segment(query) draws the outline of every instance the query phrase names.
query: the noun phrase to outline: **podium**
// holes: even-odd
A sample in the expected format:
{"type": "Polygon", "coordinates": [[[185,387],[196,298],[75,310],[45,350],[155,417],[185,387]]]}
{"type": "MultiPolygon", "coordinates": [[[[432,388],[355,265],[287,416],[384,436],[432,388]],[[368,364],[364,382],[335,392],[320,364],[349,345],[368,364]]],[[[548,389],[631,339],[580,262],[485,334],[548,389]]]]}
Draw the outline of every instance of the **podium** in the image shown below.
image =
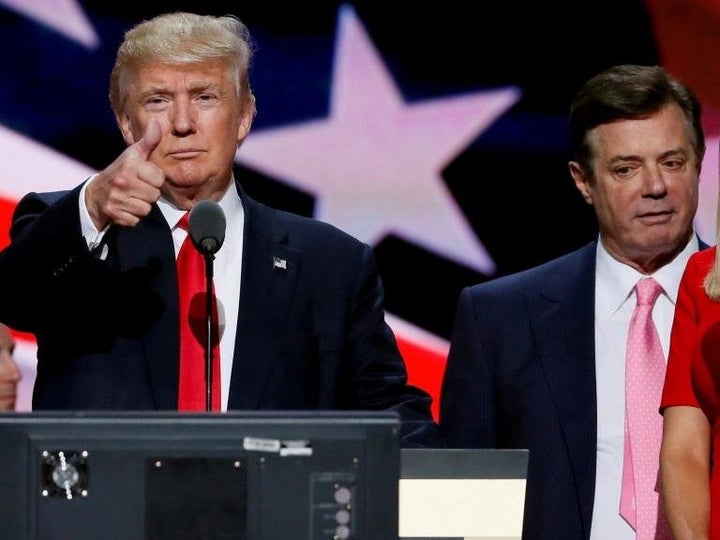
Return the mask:
{"type": "Polygon", "coordinates": [[[0,537],[15,540],[188,540],[347,539],[398,540],[399,417],[391,412],[249,411],[224,413],[68,413],[0,413],[0,463],[4,464],[0,489],[0,537]]]}
{"type": "Polygon", "coordinates": [[[399,533],[401,540],[431,539],[436,540],[506,540],[521,539],[522,532],[527,466],[529,452],[525,450],[481,449],[401,449],[401,460],[399,502],[399,533]]]}

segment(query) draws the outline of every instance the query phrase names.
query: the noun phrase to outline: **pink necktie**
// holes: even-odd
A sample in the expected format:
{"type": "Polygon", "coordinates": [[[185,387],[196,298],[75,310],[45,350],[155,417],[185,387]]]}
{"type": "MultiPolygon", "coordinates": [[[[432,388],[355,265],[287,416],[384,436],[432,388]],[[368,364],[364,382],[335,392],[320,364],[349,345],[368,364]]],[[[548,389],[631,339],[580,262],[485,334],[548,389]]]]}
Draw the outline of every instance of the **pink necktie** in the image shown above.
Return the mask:
{"type": "MultiPolygon", "coordinates": [[[[206,411],[206,376],[205,378],[207,331],[205,262],[201,253],[196,249],[188,234],[180,250],[177,261],[180,326],[180,357],[178,403],[178,411],[206,411]]],[[[214,412],[220,410],[220,377],[216,305],[214,301],[212,319],[214,326],[213,330],[212,373],[211,407],[214,412]]],[[[179,221],[178,226],[188,231],[188,213],[179,221]]]]}
{"type": "Polygon", "coordinates": [[[620,505],[620,514],[635,530],[637,540],[671,539],[658,492],[659,451],[662,437],[662,417],[658,412],[665,372],[665,360],[658,334],[652,319],[653,305],[662,291],[661,287],[653,278],[642,279],[636,284],[637,304],[629,326],[626,363],[626,394],[625,436],[622,491],[620,505]]]}

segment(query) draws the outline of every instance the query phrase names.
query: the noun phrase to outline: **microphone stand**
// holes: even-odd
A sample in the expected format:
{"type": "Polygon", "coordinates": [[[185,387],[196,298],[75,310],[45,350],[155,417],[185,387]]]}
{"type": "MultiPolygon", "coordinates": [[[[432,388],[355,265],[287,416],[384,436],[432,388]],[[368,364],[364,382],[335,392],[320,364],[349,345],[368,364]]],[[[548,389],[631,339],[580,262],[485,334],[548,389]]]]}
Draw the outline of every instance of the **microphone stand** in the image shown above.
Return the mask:
{"type": "Polygon", "coordinates": [[[205,349],[206,399],[206,411],[212,411],[212,391],[213,369],[212,355],[213,345],[213,299],[214,293],[213,282],[214,266],[213,262],[215,257],[212,253],[204,253],[206,282],[206,345],[205,349]]]}
{"type": "Polygon", "coordinates": [[[189,233],[196,248],[204,255],[206,282],[205,290],[206,294],[206,344],[205,348],[206,400],[206,411],[212,411],[213,369],[213,347],[214,337],[219,341],[219,322],[213,322],[215,294],[213,283],[213,267],[214,255],[221,247],[225,236],[226,220],[222,209],[219,204],[209,199],[200,201],[190,210],[189,219],[189,233]],[[213,328],[217,327],[218,336],[214,336],[213,328]]]}

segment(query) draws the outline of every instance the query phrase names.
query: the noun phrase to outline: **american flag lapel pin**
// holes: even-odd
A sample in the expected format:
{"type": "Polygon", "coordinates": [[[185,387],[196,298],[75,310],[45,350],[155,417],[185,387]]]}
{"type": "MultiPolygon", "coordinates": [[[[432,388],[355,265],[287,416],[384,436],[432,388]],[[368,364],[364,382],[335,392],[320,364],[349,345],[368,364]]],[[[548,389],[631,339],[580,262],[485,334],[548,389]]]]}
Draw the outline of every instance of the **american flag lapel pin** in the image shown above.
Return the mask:
{"type": "Polygon", "coordinates": [[[287,261],[284,259],[274,256],[273,259],[273,268],[280,269],[284,270],[287,269],[287,261]]]}

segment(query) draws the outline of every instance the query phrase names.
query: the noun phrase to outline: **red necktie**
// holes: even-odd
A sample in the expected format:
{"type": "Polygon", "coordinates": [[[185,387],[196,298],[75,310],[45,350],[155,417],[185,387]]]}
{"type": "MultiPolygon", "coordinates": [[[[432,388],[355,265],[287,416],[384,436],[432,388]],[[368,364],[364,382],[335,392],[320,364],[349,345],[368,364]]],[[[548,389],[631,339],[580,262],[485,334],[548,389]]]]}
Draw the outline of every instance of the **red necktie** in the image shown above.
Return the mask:
{"type": "MultiPolygon", "coordinates": [[[[205,411],[207,394],[206,381],[206,355],[207,333],[206,290],[205,262],[203,256],[194,246],[188,234],[178,254],[177,263],[180,327],[180,347],[178,411],[205,411]]],[[[213,293],[212,312],[213,335],[212,366],[212,411],[220,411],[220,371],[219,362],[217,305],[213,293]]],[[[181,219],[177,226],[188,231],[188,212],[181,219]]]]}
{"type": "Polygon", "coordinates": [[[620,507],[620,514],[635,530],[637,540],[651,540],[671,538],[658,492],[658,481],[659,452],[662,435],[662,417],[658,412],[665,372],[665,361],[659,337],[652,318],[653,305],[662,291],[661,287],[653,278],[642,279],[636,284],[637,304],[631,320],[628,335],[626,365],[626,410],[623,479],[620,507]]]}

